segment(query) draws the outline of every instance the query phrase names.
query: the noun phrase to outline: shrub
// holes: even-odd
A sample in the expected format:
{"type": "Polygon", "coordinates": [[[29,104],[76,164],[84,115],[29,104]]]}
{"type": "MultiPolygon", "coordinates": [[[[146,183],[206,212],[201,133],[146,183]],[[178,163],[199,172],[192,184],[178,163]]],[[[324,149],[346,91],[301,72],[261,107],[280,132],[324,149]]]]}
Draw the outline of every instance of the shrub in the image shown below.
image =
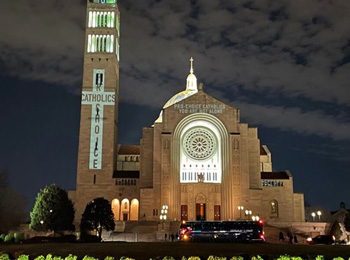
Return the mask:
{"type": "Polygon", "coordinates": [[[42,255],[38,256],[33,260],[45,260],[45,257],[42,255]]]}
{"type": "MultiPolygon", "coordinates": [[[[251,257],[251,260],[265,260],[260,256],[259,255],[251,257]]],[[[281,258],[283,259],[278,258],[277,260],[290,260],[288,259],[290,258],[286,259],[281,258]]]]}
{"type": "Polygon", "coordinates": [[[111,256],[106,256],[104,260],[115,260],[115,258],[111,256]]]}
{"type": "Polygon", "coordinates": [[[225,260],[228,258],[224,257],[221,257],[210,255],[207,260],[225,260]]]}
{"type": "MultiPolygon", "coordinates": [[[[70,254],[66,257],[65,258],[64,260],[77,260],[77,256],[70,254]]],[[[111,258],[110,260],[112,260],[111,258]]]]}
{"type": "Polygon", "coordinates": [[[316,260],[324,260],[324,256],[322,255],[317,255],[315,259],[316,260]]]}
{"type": "Polygon", "coordinates": [[[122,260],[134,260],[136,259],[126,257],[124,256],[123,256],[119,259],[122,260]]]}
{"type": "Polygon", "coordinates": [[[243,260],[245,259],[241,256],[234,256],[229,260],[243,260]]]}
{"type": "Polygon", "coordinates": [[[52,260],[53,258],[51,254],[49,254],[46,256],[46,260],[52,260]]]}
{"type": "Polygon", "coordinates": [[[175,260],[173,257],[169,256],[165,256],[162,260],[175,260]]]}
{"type": "Polygon", "coordinates": [[[87,256],[83,256],[85,257],[81,260],[98,260],[98,258],[96,258],[89,256],[85,255],[87,256]]]}
{"type": "Polygon", "coordinates": [[[187,259],[190,260],[201,260],[200,257],[196,256],[191,256],[187,259]]]}
{"type": "Polygon", "coordinates": [[[181,260],[186,260],[188,259],[184,256],[182,256],[181,260]]]}
{"type": "Polygon", "coordinates": [[[24,240],[24,233],[16,233],[18,232],[14,233],[14,238],[15,242],[19,242],[24,240]]]}
{"type": "Polygon", "coordinates": [[[51,259],[54,260],[63,260],[63,258],[59,256],[55,256],[51,259]]]}
{"type": "Polygon", "coordinates": [[[8,254],[1,254],[0,256],[0,260],[10,260],[10,258],[8,254]]]}
{"type": "Polygon", "coordinates": [[[20,255],[17,259],[18,260],[29,260],[29,255],[25,255],[24,254],[20,255]]]}
{"type": "Polygon", "coordinates": [[[9,234],[5,236],[4,241],[6,243],[12,243],[14,239],[13,240],[13,235],[11,234],[9,234]]]}
{"type": "Polygon", "coordinates": [[[335,257],[337,258],[333,258],[333,260],[344,260],[344,258],[340,257],[335,257]]]}
{"type": "Polygon", "coordinates": [[[5,234],[1,234],[0,237],[0,242],[4,242],[4,241],[6,235],[5,234]]]}

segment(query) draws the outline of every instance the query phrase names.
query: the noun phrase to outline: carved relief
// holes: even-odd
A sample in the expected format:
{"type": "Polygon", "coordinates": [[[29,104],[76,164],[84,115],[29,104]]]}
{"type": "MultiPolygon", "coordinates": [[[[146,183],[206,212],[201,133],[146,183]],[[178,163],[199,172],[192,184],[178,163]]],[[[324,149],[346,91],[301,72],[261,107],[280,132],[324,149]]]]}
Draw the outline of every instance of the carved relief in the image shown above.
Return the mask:
{"type": "Polygon", "coordinates": [[[201,193],[197,195],[195,201],[197,203],[205,203],[206,202],[206,198],[204,194],[201,193]]]}
{"type": "Polygon", "coordinates": [[[234,145],[233,143],[234,149],[234,150],[238,150],[239,148],[239,141],[236,139],[234,139],[234,145]]]}

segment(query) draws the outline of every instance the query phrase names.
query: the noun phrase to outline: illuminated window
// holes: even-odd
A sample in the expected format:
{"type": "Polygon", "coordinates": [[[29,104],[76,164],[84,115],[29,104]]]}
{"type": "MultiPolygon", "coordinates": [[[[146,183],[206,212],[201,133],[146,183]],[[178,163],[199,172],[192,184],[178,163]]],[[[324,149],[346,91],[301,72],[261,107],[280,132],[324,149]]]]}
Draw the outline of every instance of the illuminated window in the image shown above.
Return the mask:
{"type": "Polygon", "coordinates": [[[116,20],[116,28],[118,35],[119,38],[120,36],[120,22],[119,17],[120,19],[119,15],[117,15],[116,20]]]}
{"type": "Polygon", "coordinates": [[[278,204],[277,200],[274,200],[270,201],[270,217],[278,217],[279,210],[278,208],[278,204]]]}
{"type": "Polygon", "coordinates": [[[119,62],[120,57],[119,59],[119,44],[116,38],[116,55],[119,62]]]}

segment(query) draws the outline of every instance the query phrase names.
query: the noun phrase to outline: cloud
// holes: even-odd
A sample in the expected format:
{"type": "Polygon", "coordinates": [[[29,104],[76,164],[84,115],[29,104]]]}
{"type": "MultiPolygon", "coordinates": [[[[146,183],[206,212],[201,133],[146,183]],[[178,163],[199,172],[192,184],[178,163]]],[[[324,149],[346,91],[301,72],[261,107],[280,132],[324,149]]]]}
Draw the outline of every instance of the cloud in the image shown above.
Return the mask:
{"type": "Polygon", "coordinates": [[[350,140],[350,123],[335,120],[334,117],[326,115],[319,111],[312,111],[304,112],[299,108],[287,108],[271,106],[264,106],[239,102],[234,104],[239,107],[242,112],[242,116],[251,124],[258,124],[267,127],[280,129],[286,131],[291,131],[303,134],[312,134],[331,138],[335,140],[350,140]]]}
{"type": "MultiPolygon", "coordinates": [[[[310,0],[306,2],[301,0],[221,1],[200,0],[196,1],[177,1],[136,0],[118,2],[121,13],[121,100],[128,103],[160,108],[171,96],[185,88],[185,81],[189,68],[188,57],[195,57],[195,72],[199,81],[203,81],[213,93],[232,93],[243,96],[246,90],[260,96],[267,92],[270,98],[282,96],[291,102],[300,97],[304,98],[303,108],[314,102],[324,102],[337,106],[350,106],[350,90],[348,86],[350,79],[350,46],[349,42],[350,24],[350,2],[341,0],[329,1],[310,0]]],[[[3,73],[28,79],[64,85],[74,90],[79,90],[81,82],[85,16],[85,1],[59,1],[33,0],[8,1],[0,10],[0,22],[11,26],[1,26],[0,51],[0,63],[3,73]]],[[[253,99],[240,104],[242,111],[253,123],[309,134],[317,134],[335,139],[349,139],[348,115],[344,116],[345,122],[334,119],[321,107],[306,111],[292,105],[282,107],[272,104],[256,104],[253,99]],[[261,117],[253,115],[255,108],[261,117]]]]}
{"type": "Polygon", "coordinates": [[[27,79],[60,84],[70,87],[77,87],[77,83],[81,82],[84,29],[83,31],[85,9],[83,5],[77,1],[55,1],[35,0],[31,1],[21,0],[16,1],[6,1],[0,10],[0,23],[7,26],[2,26],[0,30],[2,36],[0,42],[0,62],[3,72],[15,76],[27,79]]]}

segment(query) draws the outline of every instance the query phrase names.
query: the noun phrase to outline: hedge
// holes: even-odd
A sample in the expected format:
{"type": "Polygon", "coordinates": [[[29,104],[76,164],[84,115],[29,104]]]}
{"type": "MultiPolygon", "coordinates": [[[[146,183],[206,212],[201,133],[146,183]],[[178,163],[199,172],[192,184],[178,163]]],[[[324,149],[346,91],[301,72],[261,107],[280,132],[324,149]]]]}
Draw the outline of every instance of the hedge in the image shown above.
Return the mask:
{"type": "MultiPolygon", "coordinates": [[[[14,259],[9,256],[9,254],[0,253],[0,260],[78,260],[77,256],[70,254],[66,257],[54,256],[49,253],[46,257],[42,255],[35,257],[37,258],[32,258],[28,255],[23,254],[14,259]]],[[[243,256],[234,256],[230,258],[219,256],[210,255],[207,259],[202,259],[205,260],[245,260],[243,256]]],[[[305,260],[298,256],[281,255],[280,257],[273,259],[276,260],[305,260]]],[[[116,259],[112,256],[108,256],[103,259],[106,260],[135,260],[135,259],[124,256],[123,255],[120,259],[116,259]]],[[[180,260],[202,260],[199,256],[191,256],[187,258],[184,255],[180,260]]],[[[247,259],[246,260],[265,260],[261,256],[257,255],[247,259]]],[[[100,260],[97,258],[93,257],[86,255],[80,260],[100,260]]],[[[312,259],[304,259],[307,260],[325,260],[324,255],[319,255],[312,259]]],[[[158,260],[177,260],[171,256],[166,256],[162,258],[155,258],[158,260]]],[[[347,260],[341,257],[336,257],[332,260],[347,260]]],[[[150,258],[150,260],[155,260],[151,258],[150,258]]]]}

